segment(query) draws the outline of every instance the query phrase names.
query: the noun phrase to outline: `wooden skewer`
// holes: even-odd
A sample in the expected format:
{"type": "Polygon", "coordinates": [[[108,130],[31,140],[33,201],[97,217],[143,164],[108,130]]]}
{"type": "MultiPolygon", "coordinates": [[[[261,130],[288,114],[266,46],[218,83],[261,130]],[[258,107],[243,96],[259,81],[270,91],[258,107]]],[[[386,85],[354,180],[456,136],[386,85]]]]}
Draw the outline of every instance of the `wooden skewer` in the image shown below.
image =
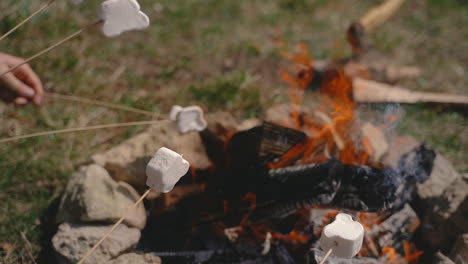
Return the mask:
{"type": "Polygon", "coordinates": [[[329,249],[328,251],[320,263],[320,264],[324,264],[328,258],[331,254],[333,250],[333,248],[329,249]]]}
{"type": "Polygon", "coordinates": [[[0,41],[1,41],[9,35],[15,31],[24,24],[37,15],[41,13],[46,9],[53,3],[56,1],[54,0],[50,0],[50,1],[42,6],[37,10],[25,19],[19,23],[14,27],[8,31],[8,32],[1,36],[0,37],[0,41]]]}
{"type": "Polygon", "coordinates": [[[103,22],[104,21],[100,20],[96,22],[82,28],[76,32],[68,36],[51,46],[43,50],[28,58],[23,62],[19,64],[14,66],[6,71],[0,73],[0,77],[4,76],[4,75],[13,71],[25,64],[26,64],[40,56],[54,49],[73,38],[79,35],[90,27],[99,24],[103,22]]]}
{"type": "MultiPolygon", "coordinates": [[[[120,218],[111,228],[92,248],[85,254],[77,264],[82,264],[105,240],[124,220],[128,215],[130,211],[131,210],[128,210],[125,215],[120,218]]],[[[141,203],[146,196],[150,193],[151,189],[148,189],[135,203],[131,208],[132,209],[136,208],[137,205],[141,203]]]]}
{"type": "Polygon", "coordinates": [[[96,105],[126,111],[145,115],[150,116],[157,118],[160,114],[148,111],[130,107],[122,105],[105,102],[102,101],[85,98],[74,96],[66,95],[55,93],[48,92],[44,94],[47,97],[56,99],[72,101],[82,103],[96,105]]]}
{"type": "Polygon", "coordinates": [[[5,143],[19,140],[29,138],[42,136],[59,134],[76,132],[85,131],[96,130],[101,129],[112,128],[129,127],[134,126],[149,125],[158,124],[166,122],[173,122],[169,120],[152,120],[150,121],[143,121],[123,123],[117,123],[104,125],[90,126],[86,127],[72,128],[57,130],[42,132],[35,133],[8,138],[0,139],[0,143],[5,143]]]}

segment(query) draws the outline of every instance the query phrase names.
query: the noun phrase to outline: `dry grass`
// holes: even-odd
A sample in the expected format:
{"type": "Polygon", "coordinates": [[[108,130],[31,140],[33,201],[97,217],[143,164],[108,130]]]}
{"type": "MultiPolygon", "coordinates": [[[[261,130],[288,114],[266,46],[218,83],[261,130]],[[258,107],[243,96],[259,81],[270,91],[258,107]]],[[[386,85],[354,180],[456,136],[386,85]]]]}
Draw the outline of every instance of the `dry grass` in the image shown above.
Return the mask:
{"type": "MultiPolygon", "coordinates": [[[[283,62],[274,41],[280,36],[290,47],[305,42],[316,59],[339,58],[349,53],[344,34],[349,23],[378,1],[316,0],[196,0],[141,0],[142,9],[148,13],[153,23],[149,30],[128,34],[117,39],[106,39],[95,30],[71,41],[66,45],[33,62],[32,66],[40,75],[48,91],[85,97],[165,113],[172,104],[198,103],[211,110],[227,109],[241,116],[260,116],[267,105],[285,101],[284,86],[276,75],[283,62]]],[[[94,153],[124,140],[143,128],[118,129],[30,139],[0,146],[0,248],[0,263],[30,263],[29,252],[38,257],[42,230],[39,226],[41,217],[54,199],[58,197],[74,167],[94,153]],[[33,244],[30,249],[20,232],[33,244]]],[[[465,72],[468,67],[468,28],[461,26],[468,24],[468,5],[453,1],[415,0],[405,5],[398,16],[369,38],[379,50],[399,63],[417,65],[424,69],[424,75],[415,81],[404,81],[405,86],[416,89],[467,94],[468,76],[465,72]]],[[[2,138],[19,134],[80,126],[145,120],[146,117],[105,108],[47,99],[41,109],[30,106],[21,108],[0,104],[0,134],[2,138]]],[[[54,6],[1,43],[1,51],[27,57],[96,19],[95,9],[99,1],[86,1],[84,5],[76,7],[59,0],[54,6]]],[[[460,170],[466,171],[467,125],[465,117],[453,112],[437,112],[425,106],[405,107],[407,114],[402,122],[402,131],[427,141],[450,158],[460,170]]],[[[36,0],[5,0],[0,2],[0,32],[5,32],[41,4],[36,0]]]]}

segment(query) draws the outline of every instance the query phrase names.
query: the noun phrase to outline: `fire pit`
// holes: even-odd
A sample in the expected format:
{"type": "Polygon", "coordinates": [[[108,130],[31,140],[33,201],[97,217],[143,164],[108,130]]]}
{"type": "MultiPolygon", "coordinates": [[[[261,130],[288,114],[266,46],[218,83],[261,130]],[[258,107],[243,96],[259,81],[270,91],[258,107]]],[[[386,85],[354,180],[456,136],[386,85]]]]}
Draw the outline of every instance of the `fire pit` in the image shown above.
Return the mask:
{"type": "MultiPolygon", "coordinates": [[[[357,101],[355,76],[370,78],[372,71],[365,69],[351,73],[349,68],[354,58],[362,55],[364,49],[360,37],[364,33],[358,24],[353,24],[348,36],[353,47],[354,57],[321,66],[310,57],[304,45],[295,53],[283,52],[284,56],[295,63],[295,72],[282,71],[280,76],[288,85],[289,105],[275,106],[268,111],[264,120],[253,120],[240,125],[235,120],[230,125],[226,116],[207,115],[208,128],[200,132],[180,133],[173,124],[156,127],[107,152],[93,156],[93,170],[119,181],[128,183],[141,192],[145,183],[144,167],[155,150],[162,146],[170,147],[183,154],[191,164],[190,171],[169,194],[152,193],[146,205],[147,211],[141,207],[146,224],[128,218],[124,224],[135,229],[134,243],[125,243],[116,236],[113,242],[118,249],[107,249],[110,245],[99,248],[94,261],[114,259],[133,248],[166,263],[319,263],[326,254],[318,247],[318,240],[325,225],[329,224],[339,212],[346,212],[363,225],[365,230],[363,247],[356,258],[346,260],[331,256],[330,263],[416,263],[423,257],[429,258],[435,248],[447,251],[447,242],[464,230],[458,228],[466,194],[447,186],[437,194],[422,194],[426,188],[430,190],[449,174],[448,184],[467,184],[438,154],[423,143],[411,144],[393,131],[401,117],[397,105],[389,105],[387,112],[377,113],[372,123],[364,120],[357,101]],[[455,202],[447,211],[429,208],[447,197],[455,202]],[[450,230],[439,240],[426,240],[428,234],[450,230]],[[319,104],[311,107],[311,100],[319,104]],[[431,232],[425,232],[432,223],[431,232]]],[[[93,207],[79,200],[84,185],[70,185],[61,203],[58,222],[77,222],[92,225],[115,222],[115,217],[75,217],[67,215],[66,211],[93,207]]],[[[82,251],[74,249],[74,242],[58,239],[82,228],[63,224],[53,241],[59,259],[75,260],[81,257],[82,251]]],[[[131,186],[114,183],[107,184],[113,191],[133,200],[137,199],[131,186]]],[[[92,246],[96,239],[92,234],[84,249],[92,246]]],[[[81,172],[89,177],[91,168],[87,167],[81,172]]],[[[75,234],[74,239],[80,241],[80,236],[75,234]]]]}

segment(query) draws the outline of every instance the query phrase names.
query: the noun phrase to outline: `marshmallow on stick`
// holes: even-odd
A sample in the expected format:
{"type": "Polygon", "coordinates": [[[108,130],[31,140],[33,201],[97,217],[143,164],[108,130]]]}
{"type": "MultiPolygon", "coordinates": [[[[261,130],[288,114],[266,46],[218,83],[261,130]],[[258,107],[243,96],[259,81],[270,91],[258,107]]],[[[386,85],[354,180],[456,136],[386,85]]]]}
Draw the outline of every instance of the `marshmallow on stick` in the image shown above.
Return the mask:
{"type": "MultiPolygon", "coordinates": [[[[347,214],[340,213],[336,217],[334,221],[323,229],[320,241],[320,247],[325,251],[331,252],[334,255],[341,258],[353,258],[360,250],[363,242],[364,230],[363,226],[358,222],[353,220],[351,216],[347,214]]],[[[324,263],[325,258],[321,261],[324,263]]],[[[326,257],[328,257],[328,253],[326,257]]]]}
{"type": "Polygon", "coordinates": [[[147,15],[140,10],[140,6],[136,0],[107,0],[101,4],[100,16],[104,22],[102,29],[105,36],[110,37],[115,37],[127,31],[136,30],[141,30],[145,29],[150,25],[150,21],[147,15]]]}
{"type": "MultiPolygon", "coordinates": [[[[146,170],[147,178],[147,184],[150,188],[137,200],[133,206],[134,209],[150,192],[153,189],[157,191],[166,193],[171,191],[175,185],[189,170],[189,163],[178,153],[162,146],[156,153],[147,165],[146,170]]],[[[83,264],[86,260],[102,243],[123,221],[127,216],[128,212],[118,220],[112,227],[81,259],[77,264],[83,264]]]]}
{"type": "MultiPolygon", "coordinates": [[[[101,4],[100,14],[101,20],[83,27],[74,33],[64,38],[56,43],[28,58],[22,62],[12,67],[5,71],[0,73],[0,77],[1,77],[9,73],[58,47],[79,35],[93,26],[99,24],[104,23],[102,30],[104,35],[108,37],[115,37],[125,32],[133,30],[141,30],[147,28],[150,23],[149,18],[144,13],[140,11],[140,6],[136,0],[107,0],[101,4]]],[[[8,33],[1,37],[0,40],[7,36],[8,33]]]]}
{"type": "Polygon", "coordinates": [[[202,131],[207,128],[207,123],[204,118],[204,114],[202,109],[198,106],[183,107],[176,105],[174,105],[171,110],[169,116],[171,120],[176,121],[178,129],[180,133],[186,133],[192,131],[202,131]]]}
{"type": "Polygon", "coordinates": [[[167,193],[171,191],[174,187],[177,182],[186,174],[190,167],[189,162],[183,159],[182,155],[167,148],[161,147],[156,153],[152,159],[151,159],[146,168],[147,180],[147,185],[151,188],[159,192],[167,193]]]}

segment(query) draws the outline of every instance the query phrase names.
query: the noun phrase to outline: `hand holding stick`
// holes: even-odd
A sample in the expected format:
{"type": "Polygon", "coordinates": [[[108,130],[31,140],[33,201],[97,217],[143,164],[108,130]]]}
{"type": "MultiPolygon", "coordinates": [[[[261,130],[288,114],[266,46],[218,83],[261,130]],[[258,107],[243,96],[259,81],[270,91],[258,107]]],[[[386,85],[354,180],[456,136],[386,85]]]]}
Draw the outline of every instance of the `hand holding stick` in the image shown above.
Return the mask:
{"type": "MultiPolygon", "coordinates": [[[[90,27],[103,23],[102,31],[104,35],[108,37],[115,37],[125,32],[133,30],[139,30],[146,29],[150,23],[149,19],[144,13],[140,11],[140,6],[136,0],[107,0],[102,3],[100,7],[100,19],[96,22],[84,27],[53,45],[39,52],[25,60],[24,62],[15,66],[4,72],[0,73],[0,77],[15,70],[19,67],[29,62],[63,44],[69,40],[79,35],[90,27]]],[[[50,4],[55,0],[51,0],[50,4]]]]}
{"type": "Polygon", "coordinates": [[[100,24],[104,21],[100,20],[96,22],[82,28],[76,32],[70,35],[59,41],[53,45],[43,50],[28,58],[21,63],[16,65],[5,71],[1,73],[0,72],[0,77],[4,76],[4,75],[13,71],[25,64],[26,64],[33,60],[50,51],[65,43],[66,42],[79,35],[86,30],[92,26],[100,24]]]}

